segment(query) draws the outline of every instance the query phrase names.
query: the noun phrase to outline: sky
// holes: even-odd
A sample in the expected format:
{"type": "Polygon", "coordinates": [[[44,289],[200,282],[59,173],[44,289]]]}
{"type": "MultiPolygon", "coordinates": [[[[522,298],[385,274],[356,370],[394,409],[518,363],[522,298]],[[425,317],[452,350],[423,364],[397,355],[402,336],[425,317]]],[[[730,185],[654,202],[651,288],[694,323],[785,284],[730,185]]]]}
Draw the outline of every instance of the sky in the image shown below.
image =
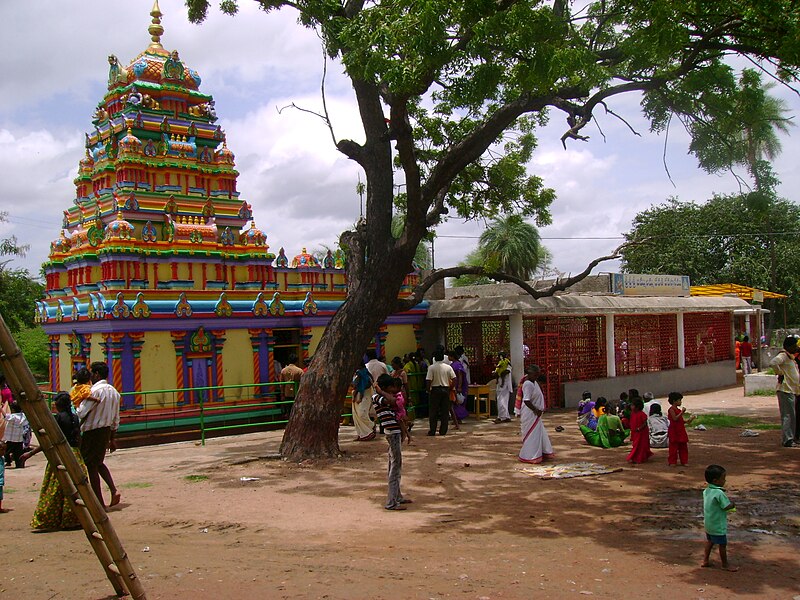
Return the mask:
{"type": "MultiPolygon", "coordinates": [[[[245,0],[236,18],[220,14],[215,4],[203,25],[190,24],[182,0],[161,0],[164,48],[178,50],[182,61],[202,76],[201,92],[214,95],[219,123],[227,133],[228,146],[235,154],[240,196],[252,204],[254,216],[274,253],[285,246],[287,256],[335,245],[339,234],[358,220],[360,203],[356,190],[360,168],[337,151],[322,120],[308,113],[286,107],[291,104],[319,112],[323,57],[317,34],[297,24],[295,12],[287,10],[265,14],[245,0]]],[[[30,250],[10,264],[36,273],[47,258],[50,242],[58,237],[63,211],[73,203],[78,163],[83,156],[84,133],[92,129],[91,116],[106,90],[109,54],[115,54],[124,66],[148,46],[151,0],[103,2],[96,0],[38,0],[34,2],[0,2],[0,19],[11,25],[0,39],[0,211],[8,212],[8,222],[0,224],[0,239],[13,235],[30,250]]],[[[539,231],[553,258],[553,267],[565,273],[579,273],[591,259],[612,252],[638,212],[672,197],[701,202],[715,193],[737,192],[740,184],[732,174],[706,175],[688,153],[688,134],[674,126],[668,138],[649,133],[646,122],[639,116],[638,97],[630,95],[614,99],[610,108],[626,116],[641,135],[635,135],[623,124],[597,110],[601,130],[590,125],[588,142],[570,141],[564,149],[559,138],[567,126],[559,113],[554,113],[549,124],[538,132],[539,145],[528,168],[558,194],[551,208],[553,224],[539,231]]],[[[326,97],[336,137],[363,138],[353,94],[339,64],[330,63],[326,83],[326,97]]],[[[486,222],[450,219],[436,228],[435,267],[440,268],[457,265],[475,247],[486,222]]],[[[782,140],[784,150],[773,166],[782,182],[778,193],[793,201],[800,186],[800,130],[782,140]]],[[[773,90],[787,101],[792,115],[800,111],[800,99],[787,90],[773,90]]],[[[617,262],[598,265],[594,273],[618,271],[617,262]]]]}

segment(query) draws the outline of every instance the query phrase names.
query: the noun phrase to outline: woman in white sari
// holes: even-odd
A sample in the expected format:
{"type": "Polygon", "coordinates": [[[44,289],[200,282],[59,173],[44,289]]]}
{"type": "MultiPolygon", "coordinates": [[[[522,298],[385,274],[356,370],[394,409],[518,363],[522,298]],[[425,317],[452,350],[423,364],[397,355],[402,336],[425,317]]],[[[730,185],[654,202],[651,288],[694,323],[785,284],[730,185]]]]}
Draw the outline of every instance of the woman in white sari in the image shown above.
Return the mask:
{"type": "Polygon", "coordinates": [[[530,365],[527,369],[528,378],[523,384],[521,424],[521,432],[523,440],[522,447],[519,454],[519,460],[526,463],[540,463],[544,459],[551,459],[555,457],[551,443],[542,421],[542,417],[545,407],[544,397],[540,387],[536,380],[540,373],[540,368],[536,365],[530,365]]]}

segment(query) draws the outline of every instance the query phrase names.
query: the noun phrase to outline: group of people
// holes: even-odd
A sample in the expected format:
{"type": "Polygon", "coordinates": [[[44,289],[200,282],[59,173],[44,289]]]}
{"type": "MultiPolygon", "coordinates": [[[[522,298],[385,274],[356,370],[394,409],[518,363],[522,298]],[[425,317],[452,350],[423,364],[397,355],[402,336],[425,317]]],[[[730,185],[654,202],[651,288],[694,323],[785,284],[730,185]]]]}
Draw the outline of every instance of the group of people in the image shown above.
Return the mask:
{"type": "Polygon", "coordinates": [[[682,406],[683,395],[678,392],[671,392],[668,397],[669,408],[665,417],[662,413],[662,406],[649,391],[641,396],[636,388],[620,394],[619,400],[610,402],[604,396],[593,401],[589,392],[584,392],[578,407],[577,423],[585,439],[590,445],[605,448],[620,447],[630,438],[631,449],[627,457],[628,462],[635,464],[646,462],[653,454],[650,448],[668,448],[668,464],[673,467],[679,463],[683,466],[688,465],[688,436],[685,427],[697,417],[689,414],[682,406]]]}
{"type": "MultiPolygon", "coordinates": [[[[108,365],[104,362],[94,362],[88,369],[82,368],[74,374],[74,385],[69,392],[59,391],[52,400],[55,411],[54,418],[82,469],[87,473],[91,487],[101,504],[105,507],[101,484],[101,479],[108,486],[110,494],[109,507],[120,503],[121,495],[105,462],[106,451],[116,451],[115,434],[119,426],[120,394],[108,381],[108,365]]],[[[31,521],[31,528],[38,530],[55,530],[76,528],[80,525],[62,489],[55,470],[48,461],[46,465],[38,502],[31,521]]],[[[27,424],[27,420],[16,402],[11,399],[6,410],[7,387],[2,387],[3,407],[3,433],[4,445],[12,451],[2,463],[5,468],[13,458],[16,468],[23,468],[28,458],[42,451],[41,447],[25,447],[24,442],[15,440],[21,435],[17,432],[27,424]]],[[[7,512],[2,507],[3,470],[0,468],[0,512],[7,512]]]]}

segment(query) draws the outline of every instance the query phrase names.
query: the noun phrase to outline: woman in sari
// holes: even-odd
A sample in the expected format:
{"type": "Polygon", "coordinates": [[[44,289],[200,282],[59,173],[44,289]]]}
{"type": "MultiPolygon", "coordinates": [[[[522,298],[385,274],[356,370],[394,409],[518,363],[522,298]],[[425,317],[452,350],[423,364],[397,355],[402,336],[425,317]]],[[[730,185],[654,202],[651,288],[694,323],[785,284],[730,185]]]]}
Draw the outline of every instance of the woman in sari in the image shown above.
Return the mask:
{"type": "MultiPolygon", "coordinates": [[[[586,426],[580,426],[581,432],[588,443],[593,446],[605,448],[609,448],[621,446],[629,435],[629,431],[624,428],[620,418],[616,414],[616,408],[612,405],[607,405],[606,410],[598,419],[596,430],[593,430],[586,426]]],[[[601,397],[598,402],[606,399],[601,397]]]]}
{"type": "Polygon", "coordinates": [[[523,438],[522,447],[519,454],[519,461],[536,464],[545,459],[551,459],[555,457],[551,443],[542,421],[542,417],[545,407],[544,397],[537,381],[541,369],[536,365],[530,365],[527,369],[528,378],[523,384],[523,396],[521,420],[521,433],[523,438]]]}
{"type": "MultiPolygon", "coordinates": [[[[44,475],[38,502],[31,523],[32,529],[42,529],[53,530],[75,528],[81,526],[73,511],[69,500],[64,494],[57,477],[56,471],[48,461],[45,467],[44,475]]],[[[59,392],[56,396],[54,402],[58,412],[55,416],[56,421],[63,433],[82,469],[86,474],[86,469],[79,449],[80,443],[80,425],[78,417],[71,410],[71,401],[69,393],[59,392]]],[[[28,454],[32,455],[40,450],[38,449],[28,454]]]]}
{"type": "Polygon", "coordinates": [[[363,363],[359,363],[352,381],[353,386],[352,401],[352,412],[353,422],[357,436],[355,441],[369,441],[375,438],[374,425],[369,415],[369,409],[371,402],[370,390],[372,390],[373,382],[372,376],[367,368],[363,363]]]}

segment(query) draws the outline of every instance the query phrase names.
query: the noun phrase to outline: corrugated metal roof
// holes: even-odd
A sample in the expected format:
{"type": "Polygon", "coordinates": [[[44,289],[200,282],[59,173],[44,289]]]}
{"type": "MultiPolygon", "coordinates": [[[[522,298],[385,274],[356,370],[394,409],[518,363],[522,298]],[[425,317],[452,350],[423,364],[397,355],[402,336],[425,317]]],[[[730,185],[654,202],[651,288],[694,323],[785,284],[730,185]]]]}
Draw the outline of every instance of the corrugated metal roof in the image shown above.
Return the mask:
{"type": "Polygon", "coordinates": [[[744,300],[752,301],[755,292],[761,292],[763,298],[778,299],[787,297],[786,295],[732,283],[691,286],[690,291],[692,296],[700,296],[704,297],[715,296],[735,295],[744,300]]]}

